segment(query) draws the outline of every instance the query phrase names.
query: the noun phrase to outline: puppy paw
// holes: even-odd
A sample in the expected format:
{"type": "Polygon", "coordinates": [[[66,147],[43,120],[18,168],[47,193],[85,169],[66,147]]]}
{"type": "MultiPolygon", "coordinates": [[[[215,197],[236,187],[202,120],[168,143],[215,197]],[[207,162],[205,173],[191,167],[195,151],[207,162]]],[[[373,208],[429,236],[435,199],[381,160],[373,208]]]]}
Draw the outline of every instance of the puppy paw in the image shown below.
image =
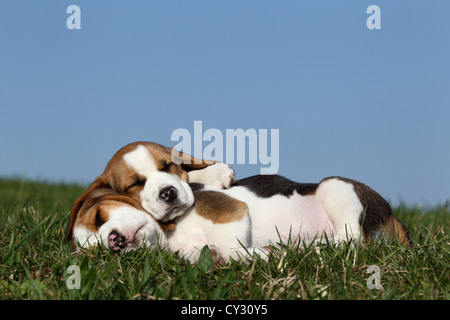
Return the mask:
{"type": "Polygon", "coordinates": [[[217,267],[219,265],[224,264],[224,260],[222,255],[220,251],[217,247],[213,246],[210,245],[209,248],[212,258],[214,265],[214,267],[217,267]]]}
{"type": "Polygon", "coordinates": [[[217,163],[213,165],[206,168],[205,170],[208,170],[207,177],[207,182],[205,184],[217,187],[223,189],[228,189],[235,181],[235,173],[231,166],[227,164],[221,163],[217,163]]]}
{"type": "Polygon", "coordinates": [[[199,183],[214,187],[221,189],[226,189],[230,187],[235,181],[235,174],[233,169],[229,165],[222,163],[216,163],[200,170],[194,170],[189,172],[189,182],[199,183]]]}

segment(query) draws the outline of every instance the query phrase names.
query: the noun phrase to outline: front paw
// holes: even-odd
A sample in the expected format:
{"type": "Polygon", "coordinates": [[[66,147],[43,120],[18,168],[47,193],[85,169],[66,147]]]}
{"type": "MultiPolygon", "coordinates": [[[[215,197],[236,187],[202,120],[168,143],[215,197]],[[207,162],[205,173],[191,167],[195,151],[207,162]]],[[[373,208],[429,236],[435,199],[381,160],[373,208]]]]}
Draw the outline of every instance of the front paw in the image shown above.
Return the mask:
{"type": "Polygon", "coordinates": [[[210,180],[207,184],[223,189],[228,189],[235,181],[235,173],[231,166],[227,164],[221,163],[217,163],[213,165],[206,168],[211,171],[208,174],[210,180]]]}
{"type": "Polygon", "coordinates": [[[190,171],[188,174],[189,176],[189,182],[194,183],[199,183],[221,189],[226,189],[230,187],[235,181],[235,174],[233,169],[229,165],[222,163],[216,163],[203,169],[190,171]]]}

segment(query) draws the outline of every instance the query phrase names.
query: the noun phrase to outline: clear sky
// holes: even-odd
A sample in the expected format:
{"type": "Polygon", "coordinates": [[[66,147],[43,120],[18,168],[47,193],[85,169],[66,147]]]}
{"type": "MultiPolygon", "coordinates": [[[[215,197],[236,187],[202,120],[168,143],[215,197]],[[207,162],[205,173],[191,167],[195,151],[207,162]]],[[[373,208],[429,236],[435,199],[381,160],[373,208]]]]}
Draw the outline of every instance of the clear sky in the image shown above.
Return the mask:
{"type": "MultiPolygon", "coordinates": [[[[194,137],[194,121],[202,121],[203,132],[212,127],[225,135],[227,129],[279,129],[279,174],[301,182],[317,182],[330,175],[338,175],[356,179],[368,184],[393,203],[434,205],[450,200],[450,0],[355,1],[276,1],[252,0],[140,1],[86,0],[0,1],[0,176],[24,175],[33,179],[89,183],[102,172],[108,160],[120,147],[137,140],[153,141],[170,146],[177,145],[170,137],[176,129],[186,128],[194,137]],[[375,3],[381,10],[381,29],[368,30],[366,22],[370,15],[365,10],[375,3]],[[65,12],[70,5],[78,5],[81,10],[81,29],[68,29],[66,23],[71,14],[65,12]]],[[[259,173],[262,163],[233,165],[239,178],[259,173]]]]}

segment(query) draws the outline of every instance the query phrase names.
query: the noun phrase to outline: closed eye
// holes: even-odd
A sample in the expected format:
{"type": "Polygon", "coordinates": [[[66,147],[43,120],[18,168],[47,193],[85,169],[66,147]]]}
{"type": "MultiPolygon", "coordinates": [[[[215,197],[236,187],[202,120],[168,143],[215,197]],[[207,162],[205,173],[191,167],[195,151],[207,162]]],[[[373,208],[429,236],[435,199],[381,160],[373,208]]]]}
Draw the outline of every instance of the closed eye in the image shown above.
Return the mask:
{"type": "Polygon", "coordinates": [[[174,163],[172,162],[165,164],[162,169],[162,171],[167,172],[169,171],[172,165],[174,165],[174,163]]]}
{"type": "Polygon", "coordinates": [[[129,186],[125,189],[125,193],[126,192],[130,189],[134,187],[141,187],[145,185],[146,181],[144,178],[143,180],[139,180],[129,186]]]}
{"type": "Polygon", "coordinates": [[[96,213],[95,220],[95,225],[97,228],[98,230],[105,222],[101,215],[101,211],[100,208],[98,208],[96,213]]]}

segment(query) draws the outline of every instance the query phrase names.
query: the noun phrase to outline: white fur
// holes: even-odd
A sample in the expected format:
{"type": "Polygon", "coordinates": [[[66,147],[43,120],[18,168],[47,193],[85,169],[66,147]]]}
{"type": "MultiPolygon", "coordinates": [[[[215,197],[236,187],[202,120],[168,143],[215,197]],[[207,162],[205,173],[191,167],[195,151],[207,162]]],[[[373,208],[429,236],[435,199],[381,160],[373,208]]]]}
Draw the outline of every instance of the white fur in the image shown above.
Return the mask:
{"type": "Polygon", "coordinates": [[[93,232],[89,230],[84,226],[83,225],[79,225],[74,227],[73,233],[73,237],[77,246],[80,246],[84,248],[95,246],[101,242],[100,237],[98,232],[93,232]]]}
{"type": "Polygon", "coordinates": [[[242,254],[239,250],[243,247],[250,247],[251,243],[251,229],[250,218],[247,213],[242,220],[225,223],[214,223],[210,220],[206,219],[201,216],[193,208],[178,219],[175,231],[167,233],[167,240],[170,248],[173,252],[180,251],[180,254],[192,262],[196,262],[202,248],[206,245],[217,247],[220,251],[226,262],[230,256],[237,260],[242,254]]]}
{"type": "Polygon", "coordinates": [[[251,219],[252,246],[257,247],[266,246],[270,244],[275,244],[281,241],[286,244],[288,241],[295,242],[299,240],[308,240],[325,233],[329,236],[334,233],[334,226],[320,202],[313,196],[302,196],[296,193],[288,197],[281,195],[275,195],[269,198],[260,198],[244,187],[234,187],[230,189],[221,191],[228,195],[245,202],[248,206],[251,219]]]}
{"type": "Polygon", "coordinates": [[[333,223],[336,229],[335,233],[334,240],[339,241],[346,241],[352,239],[357,239],[360,235],[360,229],[359,218],[363,212],[363,207],[359,199],[354,190],[354,186],[347,182],[337,179],[330,179],[322,182],[319,186],[316,192],[316,196],[326,211],[330,219],[333,223]]]}

